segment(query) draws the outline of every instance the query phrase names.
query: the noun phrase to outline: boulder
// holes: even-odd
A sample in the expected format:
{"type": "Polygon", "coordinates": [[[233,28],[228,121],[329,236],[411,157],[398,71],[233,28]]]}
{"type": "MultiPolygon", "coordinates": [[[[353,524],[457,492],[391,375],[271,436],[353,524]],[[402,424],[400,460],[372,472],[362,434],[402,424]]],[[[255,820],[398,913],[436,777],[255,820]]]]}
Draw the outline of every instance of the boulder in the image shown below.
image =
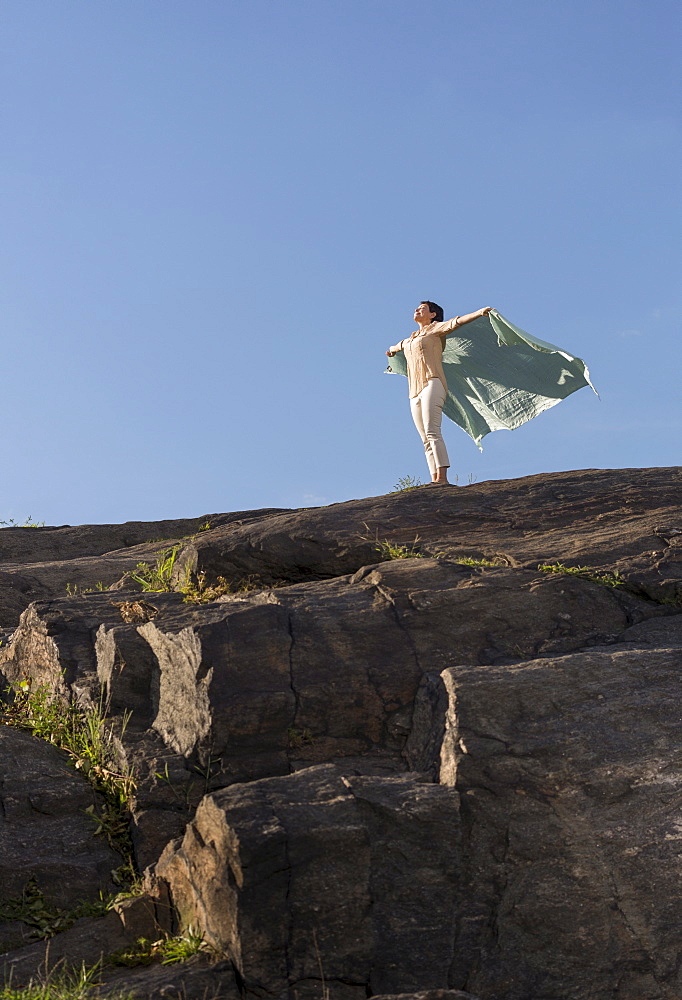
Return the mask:
{"type": "Polygon", "coordinates": [[[614,648],[502,665],[449,667],[442,675],[448,699],[442,750],[442,778],[461,794],[463,872],[458,895],[457,933],[450,985],[482,995],[522,1000],[530,996],[551,1000],[589,997],[593,1000],[675,1000],[682,994],[679,929],[682,925],[679,797],[682,793],[682,720],[679,707],[681,649],[636,649],[635,635],[614,648]]]}
{"type": "Polygon", "coordinates": [[[446,987],[452,955],[454,902],[458,863],[458,813],[456,793],[444,786],[426,784],[408,775],[395,778],[346,777],[333,765],[319,765],[288,776],[235,785],[204,798],[182,841],[168,846],[157,868],[157,876],[168,885],[183,926],[199,927],[214,950],[234,963],[248,995],[280,997],[286,991],[305,998],[319,996],[363,998],[373,993],[423,987],[446,987]]]}

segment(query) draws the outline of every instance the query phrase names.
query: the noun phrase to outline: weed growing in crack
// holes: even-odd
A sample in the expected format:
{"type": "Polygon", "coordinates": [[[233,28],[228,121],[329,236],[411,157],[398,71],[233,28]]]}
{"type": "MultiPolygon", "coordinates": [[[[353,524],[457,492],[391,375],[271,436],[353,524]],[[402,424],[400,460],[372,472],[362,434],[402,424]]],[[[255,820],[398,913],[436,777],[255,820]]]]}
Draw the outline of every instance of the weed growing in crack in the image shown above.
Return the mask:
{"type": "Polygon", "coordinates": [[[580,577],[589,581],[611,587],[615,587],[624,586],[626,582],[617,571],[612,573],[599,571],[591,567],[583,566],[569,567],[560,562],[552,563],[539,564],[537,568],[542,572],[572,575],[580,577]]]}
{"type": "Polygon", "coordinates": [[[151,941],[145,938],[140,938],[133,944],[124,949],[109,954],[104,960],[106,964],[130,967],[149,965],[160,960],[161,964],[168,965],[186,961],[197,953],[210,951],[201,934],[190,928],[185,933],[172,937],[165,937],[155,941],[151,941]]]}
{"type": "Polygon", "coordinates": [[[82,901],[67,909],[58,906],[45,899],[44,894],[34,876],[29,879],[20,895],[6,900],[0,904],[0,921],[21,921],[31,929],[31,937],[44,940],[70,928],[76,921],[84,917],[96,918],[104,915],[116,905],[126,899],[137,897],[143,893],[143,882],[139,876],[134,875],[134,879],[126,889],[114,894],[100,892],[100,898],[95,901],[82,901]]]}
{"type": "Polygon", "coordinates": [[[248,575],[233,583],[229,582],[222,576],[218,577],[215,583],[211,585],[206,583],[205,574],[202,570],[197,576],[195,583],[187,581],[179,588],[186,602],[201,604],[210,602],[224,596],[240,593],[244,593],[254,590],[263,589],[264,584],[256,575],[248,575]]]}
{"type": "Polygon", "coordinates": [[[108,586],[101,581],[98,581],[94,587],[82,587],[81,585],[68,583],[66,585],[66,592],[67,596],[76,597],[83,596],[95,592],[104,592],[108,590],[108,586]]]}
{"type": "Polygon", "coordinates": [[[477,566],[498,568],[507,564],[505,562],[498,560],[490,560],[483,558],[459,557],[455,557],[453,561],[458,564],[462,565],[475,567],[477,566]]]}
{"type": "Polygon", "coordinates": [[[195,782],[191,779],[184,783],[179,784],[173,781],[169,772],[168,764],[166,763],[163,770],[154,772],[155,777],[169,788],[178,804],[181,806],[184,811],[190,812],[191,808],[192,794],[195,782]]]}
{"type": "Polygon", "coordinates": [[[314,927],[312,932],[314,948],[319,970],[321,986],[321,1000],[330,1000],[330,989],[326,983],[324,970],[315,928],[314,927]]]}
{"type": "Polygon", "coordinates": [[[103,898],[96,902],[81,902],[68,911],[46,901],[43,894],[35,879],[31,877],[20,895],[7,900],[0,904],[0,921],[21,921],[31,928],[31,936],[38,939],[45,939],[67,929],[81,917],[97,917],[107,912],[109,905],[103,898]]]}
{"type": "Polygon", "coordinates": [[[379,539],[378,529],[375,530],[374,538],[370,534],[370,529],[364,521],[363,523],[368,534],[359,536],[362,541],[370,542],[375,550],[379,555],[382,561],[413,558],[424,558],[424,554],[418,550],[419,536],[416,535],[411,545],[401,545],[385,540],[379,539]]]}
{"type": "Polygon", "coordinates": [[[375,546],[384,561],[400,559],[419,558],[424,558],[424,554],[416,549],[419,541],[419,536],[415,534],[415,538],[411,546],[400,545],[385,541],[376,541],[375,546]]]}
{"type": "Polygon", "coordinates": [[[172,584],[173,572],[180,546],[177,544],[158,553],[155,563],[151,564],[143,562],[137,564],[135,571],[130,573],[130,578],[139,584],[145,592],[171,592],[175,589],[172,584]]]}

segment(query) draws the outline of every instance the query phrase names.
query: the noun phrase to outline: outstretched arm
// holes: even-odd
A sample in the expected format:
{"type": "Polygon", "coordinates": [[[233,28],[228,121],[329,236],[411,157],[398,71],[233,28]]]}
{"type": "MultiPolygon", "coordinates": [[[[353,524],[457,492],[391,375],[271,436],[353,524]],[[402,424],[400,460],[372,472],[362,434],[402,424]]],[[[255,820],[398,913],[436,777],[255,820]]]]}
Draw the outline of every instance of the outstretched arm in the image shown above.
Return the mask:
{"type": "Polygon", "coordinates": [[[404,348],[402,348],[403,340],[400,343],[391,347],[385,352],[388,357],[392,357],[404,348]]]}
{"type": "Polygon", "coordinates": [[[440,337],[454,331],[457,328],[461,326],[483,317],[492,311],[492,307],[485,307],[475,312],[461,316],[458,316],[453,319],[440,324],[437,333],[440,337]]]}

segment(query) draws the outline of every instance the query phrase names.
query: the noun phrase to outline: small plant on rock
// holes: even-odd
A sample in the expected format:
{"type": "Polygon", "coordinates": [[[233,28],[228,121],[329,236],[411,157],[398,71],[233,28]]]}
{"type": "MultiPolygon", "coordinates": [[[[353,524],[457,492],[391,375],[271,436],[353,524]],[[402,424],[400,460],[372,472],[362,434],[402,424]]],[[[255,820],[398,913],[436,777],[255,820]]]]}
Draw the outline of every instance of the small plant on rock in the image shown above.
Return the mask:
{"type": "Polygon", "coordinates": [[[302,728],[290,727],[287,732],[287,741],[289,749],[299,749],[304,746],[309,745],[313,745],[315,741],[312,731],[308,728],[302,728]]]}
{"type": "Polygon", "coordinates": [[[0,521],[0,527],[21,527],[40,528],[45,526],[45,521],[38,522],[34,522],[30,515],[23,523],[11,518],[5,521],[4,520],[0,521]]]}
{"type": "Polygon", "coordinates": [[[200,934],[190,928],[183,934],[172,937],[165,937],[155,941],[150,941],[144,938],[140,938],[132,945],[108,955],[106,959],[107,964],[131,967],[151,964],[160,960],[161,964],[168,965],[187,960],[195,954],[209,950],[200,934]]]}
{"type": "Polygon", "coordinates": [[[65,588],[67,596],[76,597],[84,596],[94,592],[105,592],[108,588],[102,581],[98,581],[95,585],[95,587],[86,587],[76,584],[67,583],[65,588]]]}
{"type": "Polygon", "coordinates": [[[185,602],[201,604],[216,600],[224,596],[240,593],[244,593],[254,590],[263,588],[264,584],[255,575],[248,575],[233,583],[229,582],[222,576],[217,577],[216,582],[210,585],[206,583],[205,574],[202,570],[197,576],[195,584],[188,580],[181,586],[180,590],[185,596],[185,602]]]}
{"type": "Polygon", "coordinates": [[[172,579],[175,563],[179,550],[179,545],[175,545],[158,553],[155,563],[151,564],[142,562],[137,564],[135,571],[130,573],[130,577],[141,586],[144,592],[171,592],[175,589],[172,584],[172,579]]]}
{"type": "Polygon", "coordinates": [[[461,565],[471,566],[494,567],[495,568],[506,565],[502,560],[490,560],[483,558],[461,557],[455,557],[454,562],[461,565]]]}
{"type": "Polygon", "coordinates": [[[425,554],[418,550],[419,536],[416,534],[411,546],[403,545],[380,539],[377,528],[373,538],[370,534],[370,530],[367,524],[363,523],[368,534],[359,536],[362,541],[370,542],[377,553],[379,554],[382,561],[386,561],[398,559],[417,558],[423,558],[425,554]]]}
{"type": "Polygon", "coordinates": [[[580,577],[589,581],[611,587],[615,587],[624,586],[626,582],[617,571],[612,573],[608,572],[600,571],[594,568],[586,566],[569,567],[560,562],[555,563],[538,564],[538,570],[548,573],[554,573],[572,575],[580,577]]]}
{"type": "Polygon", "coordinates": [[[420,538],[416,534],[413,543],[409,546],[397,544],[386,541],[377,541],[376,547],[383,560],[390,560],[416,558],[423,558],[425,555],[416,548],[420,538]]]}
{"type": "Polygon", "coordinates": [[[100,916],[108,910],[108,903],[103,899],[96,903],[82,902],[69,911],[48,902],[35,879],[31,878],[19,896],[7,900],[0,904],[0,921],[21,921],[31,928],[32,937],[39,939],[45,939],[67,929],[83,916],[100,916]]]}
{"type": "Polygon", "coordinates": [[[391,493],[400,492],[413,490],[424,485],[418,477],[414,477],[410,475],[399,478],[391,493]]]}

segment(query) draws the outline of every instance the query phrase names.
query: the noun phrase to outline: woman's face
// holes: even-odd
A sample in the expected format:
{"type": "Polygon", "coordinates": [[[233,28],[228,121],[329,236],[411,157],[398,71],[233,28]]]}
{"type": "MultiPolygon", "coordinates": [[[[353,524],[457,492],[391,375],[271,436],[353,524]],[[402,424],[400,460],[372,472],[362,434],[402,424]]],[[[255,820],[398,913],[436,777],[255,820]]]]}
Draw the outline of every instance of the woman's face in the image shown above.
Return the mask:
{"type": "Polygon", "coordinates": [[[435,317],[436,313],[431,312],[427,303],[420,303],[414,312],[414,321],[420,323],[428,323],[435,317]]]}

